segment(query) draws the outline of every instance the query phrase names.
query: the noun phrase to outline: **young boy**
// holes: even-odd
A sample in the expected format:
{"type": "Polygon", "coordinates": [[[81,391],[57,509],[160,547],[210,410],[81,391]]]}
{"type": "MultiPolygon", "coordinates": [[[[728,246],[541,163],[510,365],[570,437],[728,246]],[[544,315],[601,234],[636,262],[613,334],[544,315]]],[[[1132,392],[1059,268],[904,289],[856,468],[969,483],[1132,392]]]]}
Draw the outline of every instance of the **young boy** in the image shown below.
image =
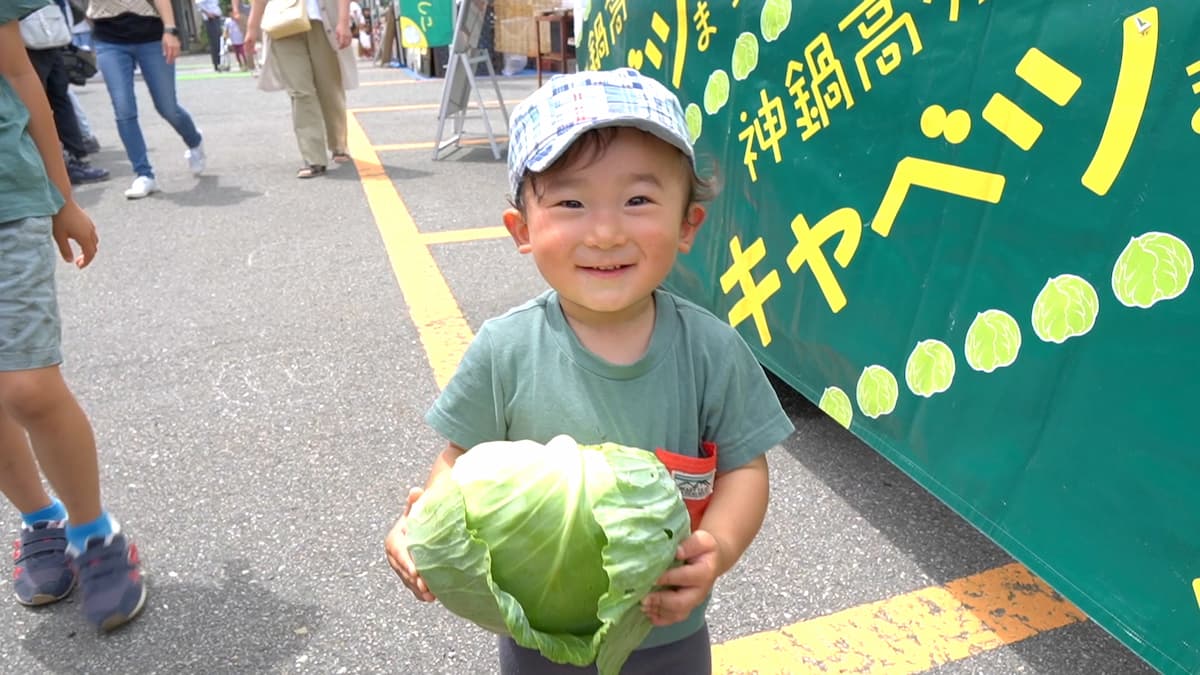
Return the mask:
{"type": "Polygon", "coordinates": [[[86,619],[107,631],[134,618],[144,605],[145,591],[136,549],[117,524],[101,507],[97,453],[90,423],[65,383],[59,369],[61,332],[54,281],[54,249],[82,270],[93,260],[99,242],[93,222],[73,199],[47,98],[20,40],[18,18],[46,4],[48,0],[16,0],[0,3],[0,195],[0,327],[0,490],[21,513],[20,539],[15,543],[13,585],[19,603],[39,606],[65,598],[79,582],[86,619]],[[42,486],[38,465],[61,500],[50,497],[42,486]],[[70,240],[81,248],[75,257],[70,240]]]}
{"type": "MultiPolygon", "coordinates": [[[[433,465],[427,486],[470,448],[483,441],[529,439],[543,443],[563,432],[586,444],[610,441],[658,452],[668,469],[712,489],[686,492],[694,529],[677,554],[683,564],[664,573],[642,607],[656,628],[625,665],[626,673],[711,673],[711,658],[704,612],[715,580],[734,565],[760,529],[769,497],[765,453],[794,430],[758,363],[736,331],[707,311],[659,288],[680,253],[690,250],[712,191],[696,174],[694,155],[680,103],[663,85],[630,69],[556,76],[514,109],[508,163],[513,205],[502,217],[520,253],[530,254],[552,290],[482,325],[450,383],[425,417],[449,442],[433,465]]],[[[385,544],[390,565],[419,600],[434,600],[407,552],[405,526],[408,511],[423,491],[416,487],[385,544]]],[[[504,637],[499,646],[502,673],[590,672],[554,663],[504,637]]]]}

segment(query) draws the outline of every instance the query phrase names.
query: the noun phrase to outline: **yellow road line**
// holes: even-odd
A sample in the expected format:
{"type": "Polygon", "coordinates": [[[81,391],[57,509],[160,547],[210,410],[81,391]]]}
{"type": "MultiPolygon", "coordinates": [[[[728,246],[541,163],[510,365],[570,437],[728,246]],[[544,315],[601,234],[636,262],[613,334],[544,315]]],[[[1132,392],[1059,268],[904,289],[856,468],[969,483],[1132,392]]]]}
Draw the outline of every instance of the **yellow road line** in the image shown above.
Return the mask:
{"type": "Polygon", "coordinates": [[[425,233],[421,234],[421,241],[426,245],[431,245],[451,243],[460,243],[487,239],[506,238],[510,235],[504,226],[493,226],[468,229],[425,233]]]}
{"type": "Polygon", "coordinates": [[[366,197],[384,243],[394,274],[418,331],[439,388],[444,388],[473,337],[473,332],[467,323],[449,287],[421,236],[411,215],[387,174],[361,126],[353,114],[347,114],[349,151],[355,162],[366,197]]]}
{"type": "MultiPolygon", "coordinates": [[[[416,142],[393,144],[384,144],[372,146],[376,152],[415,150],[429,150],[435,148],[435,143],[431,141],[425,142],[416,142]]],[[[485,138],[472,138],[470,139],[464,139],[459,142],[460,145],[489,145],[489,140],[485,138]]],[[[496,138],[497,143],[503,142],[507,141],[507,136],[500,136],[496,138]]]]}
{"type": "MultiPolygon", "coordinates": [[[[386,106],[365,107],[349,109],[348,111],[356,114],[386,112],[395,112],[425,110],[436,110],[440,109],[440,104],[410,104],[386,106]]],[[[499,101],[485,101],[485,107],[490,108],[499,108],[499,101]]]]}
{"type": "Polygon", "coordinates": [[[713,646],[714,674],[755,673],[760,675],[820,672],[884,673],[891,675],[918,673],[1028,638],[1042,632],[1087,620],[1085,615],[1017,562],[934,587],[930,587],[781,628],[713,646]]]}

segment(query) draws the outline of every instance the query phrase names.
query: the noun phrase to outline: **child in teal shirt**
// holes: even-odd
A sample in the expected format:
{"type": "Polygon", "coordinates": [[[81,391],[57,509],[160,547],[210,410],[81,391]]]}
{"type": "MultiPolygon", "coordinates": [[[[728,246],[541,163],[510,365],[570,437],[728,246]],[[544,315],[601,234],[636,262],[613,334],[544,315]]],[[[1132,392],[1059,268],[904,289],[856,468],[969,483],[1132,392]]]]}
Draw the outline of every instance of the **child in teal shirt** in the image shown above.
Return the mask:
{"type": "MultiPolygon", "coordinates": [[[[612,442],[654,451],[676,478],[692,519],[693,534],[683,542],[678,556],[682,564],[664,573],[642,607],[656,629],[625,664],[623,673],[711,673],[711,657],[704,612],[716,578],[730,570],[758,532],[766,512],[768,493],[766,452],[794,430],[750,349],[733,328],[707,311],[660,288],[680,252],[689,251],[705,216],[711,187],[696,174],[695,158],[680,103],[663,85],[630,69],[556,76],[514,109],[508,161],[513,207],[504,213],[504,222],[520,253],[531,255],[552,290],[484,324],[449,383],[425,418],[449,443],[435,461],[427,486],[474,445],[485,441],[526,439],[544,443],[564,432],[582,444],[612,442]]],[[[596,669],[554,663],[507,637],[499,639],[500,673],[587,673],[596,669]]],[[[406,510],[385,541],[389,563],[419,600],[435,599],[417,572],[405,544],[406,510]]],[[[418,487],[409,493],[408,508],[423,492],[418,487]]]]}
{"type": "Polygon", "coordinates": [[[107,631],[128,622],[143,609],[146,591],[136,547],[121,531],[118,523],[102,508],[96,447],[90,423],[61,375],[61,329],[54,280],[56,246],[61,257],[82,270],[97,253],[98,237],[92,220],[73,199],[51,112],[40,81],[25,52],[17,20],[48,4],[48,0],[12,0],[0,3],[0,363],[0,490],[22,514],[21,531],[14,549],[14,590],[21,605],[43,605],[65,598],[79,583],[83,613],[95,625],[107,631]],[[43,489],[39,467],[59,498],[53,498],[43,489]],[[81,249],[75,254],[72,241],[81,249]]]}

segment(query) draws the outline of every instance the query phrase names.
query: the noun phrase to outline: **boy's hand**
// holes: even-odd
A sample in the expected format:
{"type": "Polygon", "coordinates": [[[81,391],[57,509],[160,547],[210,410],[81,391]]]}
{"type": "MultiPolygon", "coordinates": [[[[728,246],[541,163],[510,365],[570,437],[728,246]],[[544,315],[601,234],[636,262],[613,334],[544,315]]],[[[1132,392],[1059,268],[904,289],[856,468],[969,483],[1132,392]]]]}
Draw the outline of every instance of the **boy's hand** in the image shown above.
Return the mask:
{"type": "Polygon", "coordinates": [[[52,234],[64,261],[73,262],[78,268],[83,269],[90,263],[96,254],[99,240],[93,220],[73,200],[69,200],[52,219],[52,234]],[[80,255],[75,256],[70,243],[71,239],[80,246],[80,255]]]}
{"type": "Polygon", "coordinates": [[[430,603],[436,599],[416,570],[415,564],[408,551],[406,538],[407,530],[407,518],[414,503],[420,498],[424,491],[422,488],[412,488],[408,495],[403,513],[386,537],[385,542],[385,549],[389,564],[417,599],[430,603]]]}
{"type": "Polygon", "coordinates": [[[676,557],[685,564],[667,570],[656,582],[662,589],[650,593],[642,602],[643,611],[655,626],[667,626],[684,620],[710,593],[718,575],[718,563],[719,549],[715,538],[707,531],[697,530],[680,544],[676,557]]]}

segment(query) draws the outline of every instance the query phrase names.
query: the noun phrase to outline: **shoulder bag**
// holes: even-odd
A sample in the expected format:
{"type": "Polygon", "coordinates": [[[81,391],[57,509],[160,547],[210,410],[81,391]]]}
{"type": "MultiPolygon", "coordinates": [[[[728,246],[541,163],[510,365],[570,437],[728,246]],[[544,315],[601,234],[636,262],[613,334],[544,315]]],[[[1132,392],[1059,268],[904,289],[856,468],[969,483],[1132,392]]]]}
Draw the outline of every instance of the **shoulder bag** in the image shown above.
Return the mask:
{"type": "Polygon", "coordinates": [[[269,0],[264,11],[261,22],[261,28],[273,41],[308,31],[311,26],[307,13],[306,0],[269,0]]]}
{"type": "Polygon", "coordinates": [[[57,4],[50,4],[31,13],[19,21],[19,30],[26,47],[33,50],[39,50],[56,48],[64,46],[71,42],[71,32],[64,13],[57,4]]]}

